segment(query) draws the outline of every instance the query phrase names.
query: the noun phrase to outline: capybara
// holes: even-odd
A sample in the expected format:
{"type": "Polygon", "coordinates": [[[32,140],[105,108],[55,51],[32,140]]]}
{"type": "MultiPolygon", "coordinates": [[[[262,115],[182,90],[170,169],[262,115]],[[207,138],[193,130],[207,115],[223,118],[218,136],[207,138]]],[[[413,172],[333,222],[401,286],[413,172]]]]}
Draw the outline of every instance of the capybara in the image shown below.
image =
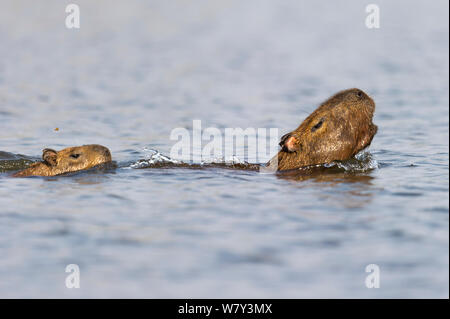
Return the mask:
{"type": "Polygon", "coordinates": [[[13,175],[15,177],[38,176],[53,176],[88,169],[98,165],[111,162],[112,160],[111,154],[108,148],[100,145],[93,144],[91,145],[86,145],[66,148],[58,152],[52,149],[44,149],[42,157],[43,161],[32,164],[31,166],[13,175]]]}
{"type": "Polygon", "coordinates": [[[323,103],[311,114],[304,120],[298,128],[282,137],[280,142],[281,150],[266,165],[268,169],[280,171],[299,168],[349,159],[369,145],[377,131],[377,127],[372,121],[375,108],[375,103],[366,93],[359,89],[355,88],[338,92],[323,103]]]}

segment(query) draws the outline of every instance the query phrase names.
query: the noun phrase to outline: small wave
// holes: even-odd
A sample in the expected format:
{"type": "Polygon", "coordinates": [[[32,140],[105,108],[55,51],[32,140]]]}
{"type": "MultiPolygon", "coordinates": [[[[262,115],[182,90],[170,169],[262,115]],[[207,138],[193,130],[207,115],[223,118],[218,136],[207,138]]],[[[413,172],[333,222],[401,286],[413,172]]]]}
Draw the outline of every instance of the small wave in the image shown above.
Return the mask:
{"type": "Polygon", "coordinates": [[[232,164],[230,165],[237,164],[248,164],[248,162],[242,160],[238,157],[235,155],[228,157],[217,157],[201,161],[201,165],[216,164],[232,164]]]}
{"type": "Polygon", "coordinates": [[[185,163],[172,159],[169,157],[162,154],[158,151],[154,149],[144,148],[143,151],[148,154],[145,155],[145,159],[138,160],[138,161],[129,165],[129,168],[137,169],[153,167],[160,167],[161,165],[168,164],[185,164],[185,163]]]}
{"type": "Polygon", "coordinates": [[[0,173],[24,169],[28,167],[30,164],[34,162],[32,159],[26,156],[19,154],[15,154],[7,152],[0,151],[0,173]]]}
{"type": "Polygon", "coordinates": [[[346,171],[355,172],[363,172],[379,168],[378,162],[373,158],[372,154],[366,151],[362,151],[357,154],[354,158],[348,160],[342,161],[336,161],[329,164],[324,164],[324,167],[330,168],[335,167],[342,169],[346,171]]]}
{"type": "MultiPolygon", "coordinates": [[[[137,161],[128,165],[124,168],[138,169],[149,168],[174,168],[178,167],[183,168],[228,168],[250,170],[264,169],[264,164],[252,164],[242,160],[238,156],[222,157],[216,157],[204,160],[199,163],[188,163],[173,159],[168,156],[164,155],[157,150],[148,148],[142,149],[146,153],[145,158],[137,161]]],[[[357,154],[354,158],[343,161],[337,161],[327,164],[322,164],[299,169],[303,171],[316,168],[329,168],[333,170],[352,172],[363,172],[375,169],[379,167],[378,163],[369,152],[364,151],[357,154]]]]}
{"type": "Polygon", "coordinates": [[[243,170],[248,170],[252,171],[259,170],[264,167],[260,164],[253,164],[246,161],[241,160],[238,156],[234,155],[229,157],[217,157],[205,160],[201,162],[200,166],[207,168],[225,168],[243,170]]]}
{"type": "Polygon", "coordinates": [[[258,164],[251,164],[234,155],[230,157],[217,157],[204,160],[199,163],[188,163],[173,159],[168,156],[161,154],[158,150],[147,148],[142,149],[146,153],[145,158],[130,164],[125,168],[137,169],[150,168],[194,168],[228,168],[254,170],[261,166],[258,164]]]}

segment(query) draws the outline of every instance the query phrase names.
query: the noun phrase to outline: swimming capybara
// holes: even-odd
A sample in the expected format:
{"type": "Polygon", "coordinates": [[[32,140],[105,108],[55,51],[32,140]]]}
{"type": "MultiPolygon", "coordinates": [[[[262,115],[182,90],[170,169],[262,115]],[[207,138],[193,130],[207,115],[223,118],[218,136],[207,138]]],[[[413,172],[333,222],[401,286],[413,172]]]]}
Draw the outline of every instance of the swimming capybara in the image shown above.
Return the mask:
{"type": "Polygon", "coordinates": [[[369,145],[377,131],[377,127],[372,121],[375,108],[375,103],[366,93],[359,89],[355,88],[339,92],[324,102],[311,114],[304,120],[298,128],[282,137],[280,142],[281,150],[266,164],[269,169],[279,171],[283,170],[296,169],[309,166],[328,163],[339,160],[346,160],[351,158],[369,145]]]}
{"type": "Polygon", "coordinates": [[[91,145],[86,145],[66,148],[58,152],[52,149],[44,149],[42,157],[43,161],[32,164],[31,166],[13,175],[15,177],[38,176],[53,176],[88,169],[98,165],[111,162],[112,158],[109,149],[100,145],[93,144],[91,145]]]}

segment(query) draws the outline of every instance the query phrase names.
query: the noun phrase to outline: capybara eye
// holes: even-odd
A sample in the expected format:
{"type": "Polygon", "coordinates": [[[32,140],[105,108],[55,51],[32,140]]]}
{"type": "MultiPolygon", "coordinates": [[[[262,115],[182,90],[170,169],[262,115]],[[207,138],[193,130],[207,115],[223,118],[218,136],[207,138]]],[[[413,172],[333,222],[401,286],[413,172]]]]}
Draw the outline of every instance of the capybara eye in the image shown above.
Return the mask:
{"type": "Polygon", "coordinates": [[[79,154],[71,154],[70,157],[76,159],[81,155],[79,154]]]}
{"type": "Polygon", "coordinates": [[[358,90],[357,93],[356,93],[359,98],[361,98],[363,95],[362,91],[358,90]]]}
{"type": "Polygon", "coordinates": [[[311,132],[314,132],[321,127],[323,123],[323,119],[321,119],[318,123],[311,128],[311,132]]]}

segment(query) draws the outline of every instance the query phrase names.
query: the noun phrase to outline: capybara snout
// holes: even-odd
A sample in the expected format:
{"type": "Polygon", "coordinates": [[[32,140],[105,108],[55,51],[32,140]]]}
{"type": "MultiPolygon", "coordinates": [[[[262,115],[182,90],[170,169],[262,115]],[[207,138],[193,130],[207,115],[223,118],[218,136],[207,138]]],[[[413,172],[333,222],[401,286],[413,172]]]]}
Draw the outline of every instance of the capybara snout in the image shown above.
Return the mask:
{"type": "Polygon", "coordinates": [[[327,163],[338,160],[347,160],[369,145],[377,131],[377,126],[371,122],[375,108],[375,103],[366,93],[359,89],[354,88],[339,92],[320,105],[314,112],[305,119],[297,129],[283,136],[280,142],[281,149],[278,153],[268,164],[269,168],[280,170],[292,169],[327,163]]]}
{"type": "Polygon", "coordinates": [[[111,162],[112,158],[109,149],[101,145],[93,144],[91,145],[86,145],[66,148],[58,152],[52,149],[47,148],[43,150],[42,158],[43,162],[34,163],[28,168],[15,174],[16,177],[35,176],[52,176],[88,169],[101,164],[111,162]]]}

